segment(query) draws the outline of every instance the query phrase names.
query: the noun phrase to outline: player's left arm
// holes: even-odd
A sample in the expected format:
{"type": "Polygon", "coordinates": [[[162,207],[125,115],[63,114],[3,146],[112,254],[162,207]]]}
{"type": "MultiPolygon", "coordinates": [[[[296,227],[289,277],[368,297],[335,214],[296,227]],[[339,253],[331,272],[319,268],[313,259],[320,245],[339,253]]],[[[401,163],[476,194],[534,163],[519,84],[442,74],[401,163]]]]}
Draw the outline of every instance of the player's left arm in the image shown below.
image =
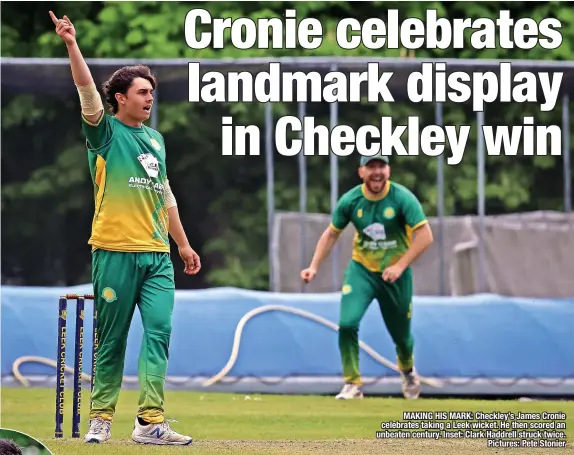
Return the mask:
{"type": "Polygon", "coordinates": [[[413,232],[413,240],[409,248],[397,263],[403,271],[418,259],[428,248],[434,241],[432,230],[427,221],[425,223],[416,228],[413,232]]]}
{"type": "Polygon", "coordinates": [[[408,230],[412,233],[412,241],[409,247],[402,257],[392,266],[386,269],[383,273],[383,278],[387,281],[393,282],[412,264],[423,254],[434,241],[432,230],[425,215],[421,204],[414,194],[410,193],[405,194],[402,206],[402,214],[408,230]]]}
{"type": "Polygon", "coordinates": [[[408,229],[412,234],[412,241],[410,246],[403,256],[398,262],[403,270],[407,268],[423,254],[434,241],[432,231],[420,202],[413,193],[407,192],[404,196],[403,205],[403,217],[408,229]]]}
{"type": "Polygon", "coordinates": [[[201,268],[201,264],[199,256],[191,247],[188,240],[180,218],[178,209],[177,202],[169,184],[169,180],[166,179],[164,186],[165,205],[167,209],[169,222],[169,233],[178,246],[178,252],[185,264],[184,273],[189,274],[197,274],[201,268]]]}

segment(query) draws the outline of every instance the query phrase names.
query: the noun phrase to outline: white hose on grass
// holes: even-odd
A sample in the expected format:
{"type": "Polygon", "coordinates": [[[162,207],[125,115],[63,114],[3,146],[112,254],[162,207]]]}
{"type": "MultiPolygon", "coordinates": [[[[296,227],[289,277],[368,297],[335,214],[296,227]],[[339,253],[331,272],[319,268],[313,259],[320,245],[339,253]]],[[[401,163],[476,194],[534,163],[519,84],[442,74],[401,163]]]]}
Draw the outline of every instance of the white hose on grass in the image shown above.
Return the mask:
{"type": "MultiPolygon", "coordinates": [[[[265,312],[275,311],[279,311],[300,316],[330,328],[336,332],[340,329],[338,325],[322,317],[307,311],[283,305],[266,305],[254,309],[245,314],[238,323],[235,332],[231,355],[227,363],[221,371],[214,376],[203,383],[203,387],[208,387],[222,380],[229,372],[233,367],[237,359],[239,352],[241,337],[245,326],[250,319],[265,312]]],[[[15,379],[27,388],[29,385],[29,381],[20,371],[20,366],[25,363],[38,363],[53,367],[57,369],[58,365],[56,361],[47,358],[35,356],[23,356],[15,360],[13,364],[12,371],[15,379]]],[[[372,348],[359,339],[359,347],[365,351],[371,358],[396,372],[400,372],[397,365],[383,357],[372,348]]],[[[442,382],[431,378],[419,377],[421,383],[436,388],[442,388],[442,382]]],[[[133,383],[138,383],[138,377],[130,378],[124,377],[122,381],[133,383]]],[[[81,379],[87,381],[91,381],[91,375],[82,372],[81,379]]],[[[65,365],[65,373],[75,374],[74,368],[65,365]]]]}
{"type": "MultiPolygon", "coordinates": [[[[241,336],[246,323],[252,318],[263,313],[271,311],[280,311],[291,314],[297,315],[328,327],[335,331],[340,330],[338,325],[322,317],[301,309],[283,305],[266,305],[254,309],[245,314],[239,322],[236,328],[231,355],[225,367],[217,374],[203,383],[206,388],[218,382],[226,376],[233,367],[237,359],[239,351],[241,336]]],[[[376,361],[396,372],[400,371],[397,365],[383,357],[366,344],[359,340],[359,347],[372,357],[376,361]]],[[[437,388],[442,387],[442,383],[435,379],[420,377],[420,382],[429,386],[437,388]]]]}
{"type": "MultiPolygon", "coordinates": [[[[37,363],[56,368],[57,370],[58,366],[57,361],[48,358],[36,356],[23,356],[16,359],[13,364],[12,369],[14,378],[24,386],[29,387],[29,380],[20,372],[20,366],[25,363],[37,363]]],[[[81,379],[84,381],[91,381],[91,375],[82,372],[81,379]]],[[[73,375],[75,372],[74,368],[67,365],[65,365],[65,372],[73,375]]],[[[130,378],[124,377],[123,381],[131,383],[138,383],[138,378],[130,378]]]]}

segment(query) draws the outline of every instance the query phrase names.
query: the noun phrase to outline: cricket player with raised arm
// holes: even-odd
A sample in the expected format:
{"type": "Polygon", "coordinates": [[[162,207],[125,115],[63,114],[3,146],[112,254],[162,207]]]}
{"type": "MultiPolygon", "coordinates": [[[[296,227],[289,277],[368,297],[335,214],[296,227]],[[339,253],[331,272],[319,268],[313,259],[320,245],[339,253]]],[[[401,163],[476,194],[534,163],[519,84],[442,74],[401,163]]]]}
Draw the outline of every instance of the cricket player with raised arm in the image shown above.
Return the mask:
{"type": "Polygon", "coordinates": [[[81,109],[80,119],[85,136],[90,170],[94,187],[95,210],[89,243],[92,247],[92,277],[97,316],[99,346],[90,414],[90,427],[84,438],[85,442],[103,443],[111,437],[111,427],[121,388],[128,332],[137,304],[141,315],[144,332],[138,363],[138,376],[140,388],[139,406],[131,438],[138,443],[164,445],[189,445],[193,438],[174,432],[164,418],[164,390],[172,325],[175,286],[173,265],[170,256],[169,234],[178,245],[179,254],[185,264],[184,273],[191,275],[198,273],[201,266],[199,257],[189,244],[180,220],[176,201],[171,191],[166,173],[166,148],[162,134],[142,124],[149,119],[157,81],[146,66],[124,67],[116,71],[103,86],[104,95],[113,115],[106,115],[92,76],[78,46],[74,26],[66,15],[59,19],[50,11],[57,33],[65,43],[68,51],[73,79],[79,94],[81,109]]]}
{"type": "Polygon", "coordinates": [[[330,224],[319,239],[310,267],[301,272],[301,278],[306,282],[312,281],[323,261],[329,254],[344,228],[351,222],[357,231],[354,240],[352,256],[345,273],[340,304],[339,345],[345,384],[336,399],[354,399],[363,397],[359,360],[358,330],[361,320],[373,300],[377,300],[386,327],[396,347],[397,364],[401,373],[404,398],[417,399],[420,393],[420,382],[416,373],[413,354],[414,342],[411,330],[413,283],[411,264],[433,243],[433,236],[420,203],[412,192],[400,184],[390,181],[390,168],[388,156],[377,155],[370,157],[360,157],[359,175],[363,182],[344,194],[339,200],[330,224]]]}

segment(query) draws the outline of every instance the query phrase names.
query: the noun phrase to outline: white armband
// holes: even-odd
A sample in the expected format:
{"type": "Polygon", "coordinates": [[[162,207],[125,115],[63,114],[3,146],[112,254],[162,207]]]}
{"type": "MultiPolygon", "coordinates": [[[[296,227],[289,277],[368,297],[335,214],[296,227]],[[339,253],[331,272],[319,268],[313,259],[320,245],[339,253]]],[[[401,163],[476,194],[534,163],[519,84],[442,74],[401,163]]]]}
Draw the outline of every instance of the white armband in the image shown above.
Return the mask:
{"type": "Polygon", "coordinates": [[[92,81],[91,85],[83,86],[76,85],[77,90],[80,98],[81,110],[84,115],[96,115],[104,109],[102,101],[94,82],[92,81]]]}
{"type": "Polygon", "coordinates": [[[169,184],[169,180],[166,180],[164,187],[165,203],[166,209],[168,209],[172,207],[177,206],[177,203],[169,184]]]}

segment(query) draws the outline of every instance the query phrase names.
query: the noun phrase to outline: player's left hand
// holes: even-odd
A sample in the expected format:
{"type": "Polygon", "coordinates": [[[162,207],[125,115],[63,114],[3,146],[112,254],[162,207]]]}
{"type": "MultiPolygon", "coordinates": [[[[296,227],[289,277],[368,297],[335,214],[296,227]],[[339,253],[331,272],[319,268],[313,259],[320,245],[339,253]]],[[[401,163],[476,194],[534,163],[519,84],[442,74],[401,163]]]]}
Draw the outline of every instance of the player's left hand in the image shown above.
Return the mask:
{"type": "Polygon", "coordinates": [[[184,273],[191,275],[197,274],[201,268],[201,264],[199,256],[190,246],[185,246],[178,249],[180,257],[181,257],[185,264],[184,273]]]}
{"type": "Polygon", "coordinates": [[[383,271],[382,276],[383,280],[388,281],[386,282],[394,283],[402,274],[404,270],[402,267],[397,264],[394,265],[387,268],[383,271]]]}

